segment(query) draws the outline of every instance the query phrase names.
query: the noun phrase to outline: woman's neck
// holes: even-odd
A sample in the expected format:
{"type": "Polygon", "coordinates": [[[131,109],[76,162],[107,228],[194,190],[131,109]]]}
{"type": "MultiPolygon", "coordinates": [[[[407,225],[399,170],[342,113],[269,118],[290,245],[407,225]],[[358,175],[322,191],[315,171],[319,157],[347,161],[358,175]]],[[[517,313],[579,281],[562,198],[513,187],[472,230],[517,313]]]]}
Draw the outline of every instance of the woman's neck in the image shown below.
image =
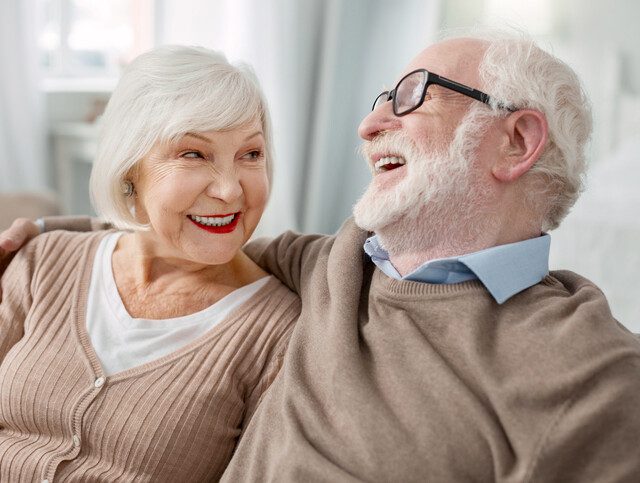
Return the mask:
{"type": "Polygon", "coordinates": [[[240,251],[227,263],[219,265],[208,265],[170,255],[170,251],[151,243],[143,236],[137,233],[123,234],[118,241],[112,256],[112,268],[117,289],[130,315],[139,318],[167,318],[190,314],[206,308],[240,287],[247,285],[267,275],[264,271],[240,251]]]}

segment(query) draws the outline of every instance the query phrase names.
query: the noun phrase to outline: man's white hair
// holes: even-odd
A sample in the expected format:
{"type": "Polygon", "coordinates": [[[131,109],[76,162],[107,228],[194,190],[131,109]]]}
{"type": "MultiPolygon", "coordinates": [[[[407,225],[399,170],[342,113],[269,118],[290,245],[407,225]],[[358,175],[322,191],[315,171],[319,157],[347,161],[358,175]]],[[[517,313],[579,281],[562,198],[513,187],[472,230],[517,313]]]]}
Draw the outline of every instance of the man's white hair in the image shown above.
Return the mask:
{"type": "Polygon", "coordinates": [[[92,202],[99,215],[119,228],[140,229],[145,227],[135,220],[133,209],[133,197],[123,195],[123,183],[141,160],[157,142],[164,142],[176,139],[189,132],[201,132],[232,129],[256,120],[260,120],[264,136],[268,179],[271,183],[273,159],[272,129],[266,100],[253,70],[246,64],[231,65],[223,54],[200,47],[163,46],[141,55],[128,65],[110,99],[102,118],[102,128],[90,183],[92,202]]]}
{"type": "MultiPolygon", "coordinates": [[[[538,110],[545,115],[549,129],[549,138],[542,155],[535,164],[523,177],[526,188],[526,201],[543,214],[543,231],[556,228],[572,207],[583,189],[586,170],[586,148],[591,135],[592,123],[590,103],[575,72],[564,62],[542,49],[527,34],[477,29],[457,37],[473,38],[486,41],[489,45],[479,66],[481,86],[494,100],[520,109],[527,108],[538,110]]],[[[495,115],[504,115],[504,111],[494,104],[495,115]]],[[[472,110],[482,109],[481,105],[473,105],[472,110]]]]}

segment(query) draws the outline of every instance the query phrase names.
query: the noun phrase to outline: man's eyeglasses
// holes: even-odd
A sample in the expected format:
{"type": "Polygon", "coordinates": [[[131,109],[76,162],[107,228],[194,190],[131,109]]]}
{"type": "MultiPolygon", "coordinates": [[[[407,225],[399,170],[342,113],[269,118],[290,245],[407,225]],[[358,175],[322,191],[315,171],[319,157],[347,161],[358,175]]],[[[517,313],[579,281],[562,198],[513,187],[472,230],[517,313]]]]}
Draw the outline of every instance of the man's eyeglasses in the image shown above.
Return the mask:
{"type": "MultiPolygon", "coordinates": [[[[491,99],[489,95],[483,92],[451,80],[423,69],[418,69],[407,74],[399,81],[395,88],[390,91],[384,91],[374,101],[372,108],[373,111],[379,106],[392,99],[393,112],[397,116],[402,116],[408,114],[421,106],[425,99],[428,87],[431,85],[438,85],[454,91],[484,103],[490,105],[491,99]]],[[[517,110],[509,106],[498,104],[498,107],[512,111],[517,110]]]]}

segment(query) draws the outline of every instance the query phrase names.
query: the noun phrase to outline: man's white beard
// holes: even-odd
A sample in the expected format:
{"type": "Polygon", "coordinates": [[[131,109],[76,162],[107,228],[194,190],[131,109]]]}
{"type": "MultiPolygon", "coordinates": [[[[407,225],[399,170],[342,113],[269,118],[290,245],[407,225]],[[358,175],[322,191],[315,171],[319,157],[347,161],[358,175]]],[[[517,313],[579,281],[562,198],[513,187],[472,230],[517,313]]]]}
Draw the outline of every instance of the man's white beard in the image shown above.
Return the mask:
{"type": "Polygon", "coordinates": [[[469,123],[463,122],[448,148],[430,153],[421,150],[409,139],[399,132],[386,133],[363,145],[361,149],[367,160],[374,153],[389,153],[405,157],[407,173],[397,185],[380,189],[373,181],[353,208],[355,223],[363,229],[379,233],[385,246],[390,251],[411,250],[433,246],[447,239],[457,245],[462,245],[476,237],[482,228],[473,214],[486,198],[486,193],[479,181],[473,179],[473,154],[480,138],[478,123],[469,123]]]}

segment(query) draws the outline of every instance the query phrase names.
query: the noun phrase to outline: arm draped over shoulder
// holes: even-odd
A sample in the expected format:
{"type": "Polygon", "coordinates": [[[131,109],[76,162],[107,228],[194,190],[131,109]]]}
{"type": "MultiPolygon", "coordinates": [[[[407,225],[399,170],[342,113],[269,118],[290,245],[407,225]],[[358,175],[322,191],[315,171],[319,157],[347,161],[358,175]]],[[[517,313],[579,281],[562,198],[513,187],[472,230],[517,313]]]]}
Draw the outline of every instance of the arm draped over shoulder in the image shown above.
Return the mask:
{"type": "Polygon", "coordinates": [[[2,292],[2,299],[0,303],[0,364],[9,351],[22,337],[24,333],[24,324],[33,301],[32,290],[35,260],[36,244],[32,242],[18,252],[0,279],[0,284],[2,292]]]}

